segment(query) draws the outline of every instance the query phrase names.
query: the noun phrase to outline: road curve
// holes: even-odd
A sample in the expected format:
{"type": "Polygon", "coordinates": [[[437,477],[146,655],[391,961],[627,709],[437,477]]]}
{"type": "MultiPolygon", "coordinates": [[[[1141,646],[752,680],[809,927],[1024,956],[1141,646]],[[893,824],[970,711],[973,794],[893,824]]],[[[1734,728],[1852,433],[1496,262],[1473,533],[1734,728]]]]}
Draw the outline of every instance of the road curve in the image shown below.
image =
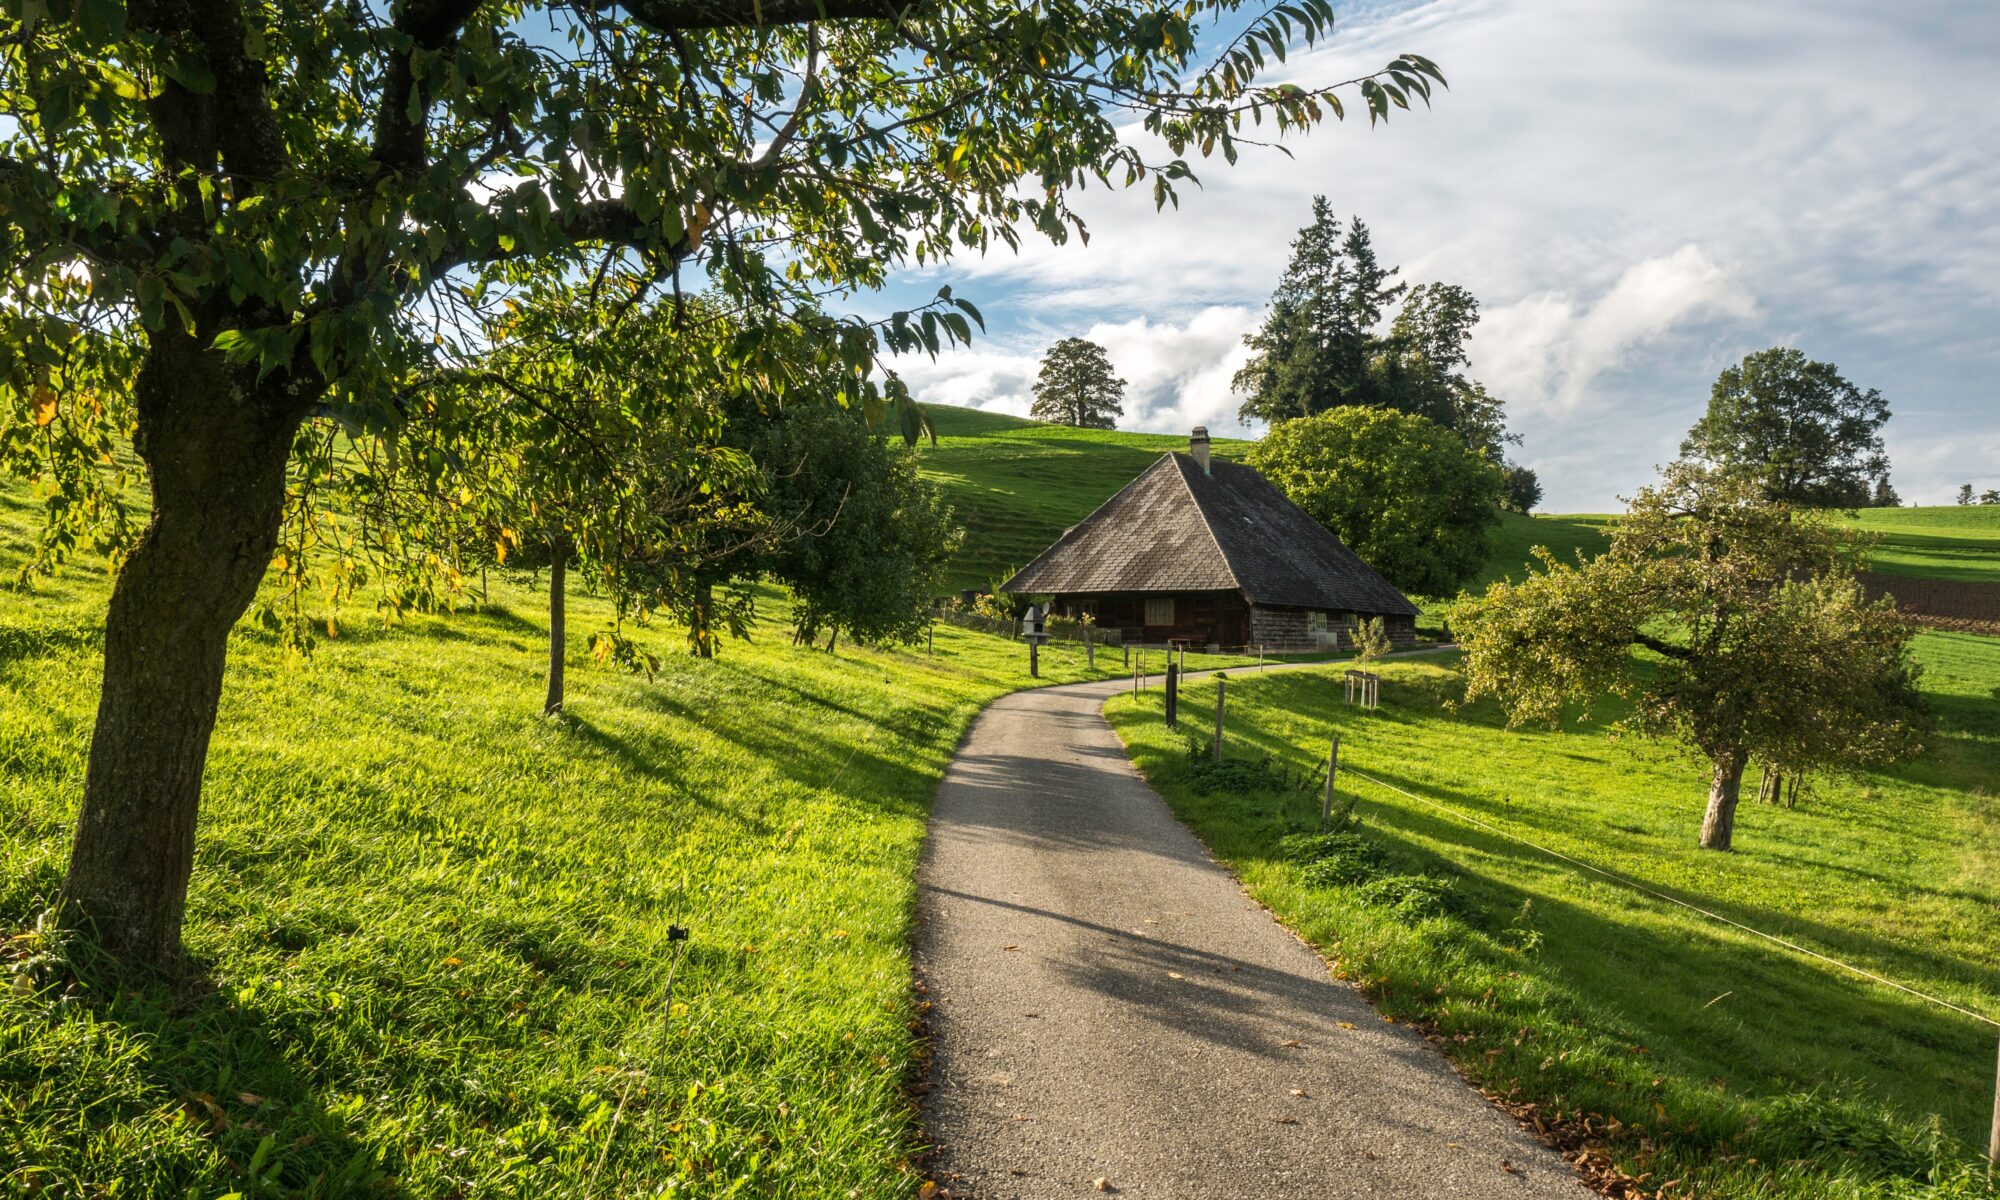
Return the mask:
{"type": "Polygon", "coordinates": [[[1100,711],[1105,700],[1130,684],[1114,681],[1013,693],[978,716],[937,792],[921,869],[916,971],[928,993],[932,1060],[923,1106],[926,1132],[936,1147],[928,1172],[951,1197],[1004,1200],[1120,1193],[1177,1200],[1247,1198],[1454,1197],[1582,1200],[1586,1194],[1568,1165],[1483,1101],[1416,1032],[1386,1023],[1355,990],[1331,978],[1321,958],[1250,900],[1137,773],[1100,711]]]}

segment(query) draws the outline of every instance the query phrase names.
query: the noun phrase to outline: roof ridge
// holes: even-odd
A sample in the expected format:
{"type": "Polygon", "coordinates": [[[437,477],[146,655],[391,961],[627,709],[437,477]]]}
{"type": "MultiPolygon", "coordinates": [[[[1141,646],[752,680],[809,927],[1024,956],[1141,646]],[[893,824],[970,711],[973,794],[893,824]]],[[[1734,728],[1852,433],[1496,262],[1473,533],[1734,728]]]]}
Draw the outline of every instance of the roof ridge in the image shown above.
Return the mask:
{"type": "Polygon", "coordinates": [[[1200,519],[1199,523],[1216,550],[1231,581],[1240,589],[1245,586],[1235,564],[1221,540],[1216,534],[1212,515],[1192,486],[1187,466],[1183,464],[1183,457],[1189,463],[1194,462],[1191,455],[1185,456],[1179,451],[1168,451],[1166,455],[1174,460],[1184,487],[1200,519]]]}

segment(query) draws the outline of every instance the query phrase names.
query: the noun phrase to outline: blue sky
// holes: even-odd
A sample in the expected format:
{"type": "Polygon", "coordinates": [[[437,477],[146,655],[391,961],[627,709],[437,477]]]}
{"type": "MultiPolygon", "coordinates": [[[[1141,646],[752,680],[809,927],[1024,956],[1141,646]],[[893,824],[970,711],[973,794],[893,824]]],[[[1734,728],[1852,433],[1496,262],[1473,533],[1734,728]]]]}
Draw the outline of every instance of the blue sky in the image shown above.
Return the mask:
{"type": "Polygon", "coordinates": [[[1058,337],[1083,334],[1104,343],[1129,385],[1124,428],[1242,434],[1228,382],[1315,193],[1371,225],[1379,251],[1411,281],[1460,282],[1481,298],[1485,318],[1474,343],[1474,374],[1508,402],[1521,460],[1542,473],[1548,511],[1607,511],[1674,455],[1720,367],[1768,344],[1793,344],[1888,397],[1896,415],[1884,431],[1905,502],[1944,503],[1960,482],[2000,487],[2000,4],[1975,0],[1899,5],[1691,0],[1442,0],[1348,12],[1337,38],[1288,66],[1298,81],[1346,78],[1408,50],[1434,58],[1452,83],[1436,104],[1372,129],[1353,119],[1289,143],[1296,157],[1251,152],[1236,168],[1198,163],[1204,186],[1161,215],[1140,192],[1093,192],[1079,205],[1093,231],[1089,247],[1032,245],[905,276],[883,301],[950,284],[985,310],[991,335],[970,349],[898,365],[922,399],[1024,413],[1038,357],[1058,337]]]}

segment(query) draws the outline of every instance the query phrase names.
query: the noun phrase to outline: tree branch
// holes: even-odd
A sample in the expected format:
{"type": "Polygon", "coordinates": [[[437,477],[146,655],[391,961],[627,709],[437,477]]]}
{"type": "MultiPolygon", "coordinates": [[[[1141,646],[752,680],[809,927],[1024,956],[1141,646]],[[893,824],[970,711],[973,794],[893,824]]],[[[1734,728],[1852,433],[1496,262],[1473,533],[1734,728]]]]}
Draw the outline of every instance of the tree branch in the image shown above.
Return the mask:
{"type": "Polygon", "coordinates": [[[1695,655],[1692,650],[1663,641],[1641,631],[1634,631],[1633,643],[1651,650],[1666,657],[1685,662],[1694,660],[1695,655]]]}
{"type": "Polygon", "coordinates": [[[374,126],[372,160],[395,171],[420,171],[427,163],[428,112],[431,97],[417,86],[413,64],[416,53],[445,51],[455,45],[459,32],[477,10],[482,0],[408,0],[397,10],[390,36],[409,39],[409,46],[392,45],[374,126]]]}
{"type": "MultiPolygon", "coordinates": [[[[909,0],[626,0],[624,7],[640,23],[661,32],[792,25],[821,21],[896,20],[913,7],[909,0]]],[[[618,6],[619,0],[583,0],[593,10],[604,11],[618,6]]]]}

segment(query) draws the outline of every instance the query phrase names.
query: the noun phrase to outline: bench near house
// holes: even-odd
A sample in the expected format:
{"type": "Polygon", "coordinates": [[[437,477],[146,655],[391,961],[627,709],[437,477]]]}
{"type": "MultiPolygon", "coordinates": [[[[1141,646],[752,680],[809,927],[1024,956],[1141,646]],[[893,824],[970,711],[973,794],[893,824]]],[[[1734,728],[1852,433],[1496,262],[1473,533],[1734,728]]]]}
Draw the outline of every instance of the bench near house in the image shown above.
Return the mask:
{"type": "Polygon", "coordinates": [[[1100,628],[1120,631],[1127,643],[1163,644],[1177,641],[1198,647],[1264,646],[1268,650],[1322,649],[1345,643],[1360,620],[1380,616],[1393,643],[1412,642],[1417,606],[1250,466],[1212,460],[1207,430],[1195,429],[1187,453],[1168,453],[1001,586],[1008,592],[1052,596],[1057,615],[1091,615],[1100,628]]]}

